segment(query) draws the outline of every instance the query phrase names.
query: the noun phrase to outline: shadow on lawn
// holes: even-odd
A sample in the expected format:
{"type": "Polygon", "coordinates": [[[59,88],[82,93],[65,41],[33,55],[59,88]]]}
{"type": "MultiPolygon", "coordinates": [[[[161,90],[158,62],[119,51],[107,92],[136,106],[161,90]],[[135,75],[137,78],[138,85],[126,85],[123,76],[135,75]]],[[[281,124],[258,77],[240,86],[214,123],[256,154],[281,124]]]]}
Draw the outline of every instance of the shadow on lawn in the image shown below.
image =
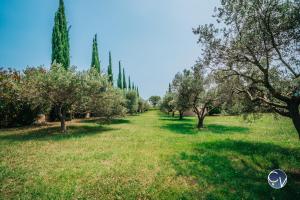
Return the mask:
{"type": "Polygon", "coordinates": [[[209,124],[206,126],[208,130],[214,133],[230,133],[228,132],[237,133],[246,133],[250,130],[248,129],[250,128],[237,126],[233,126],[214,124],[209,124]]]}
{"type": "Polygon", "coordinates": [[[74,138],[78,138],[102,133],[110,130],[114,130],[113,128],[109,128],[101,126],[67,126],[67,133],[65,134],[61,133],[59,127],[53,127],[41,128],[34,130],[21,133],[10,134],[0,135],[0,140],[22,141],[35,140],[61,140],[74,138]]]}
{"type": "Polygon", "coordinates": [[[174,121],[172,124],[172,122],[161,126],[161,128],[166,129],[173,132],[181,134],[195,134],[199,133],[199,132],[198,128],[197,130],[194,124],[185,122],[179,123],[174,121]]]}
{"type": "Polygon", "coordinates": [[[173,166],[176,171],[178,176],[189,177],[191,184],[198,187],[200,190],[184,194],[183,198],[226,199],[300,199],[300,180],[299,176],[300,148],[284,148],[280,146],[268,143],[262,143],[228,140],[210,142],[198,144],[191,153],[182,152],[180,155],[174,156],[172,160],[173,166]],[[286,186],[279,190],[272,189],[268,184],[267,177],[270,171],[278,168],[284,169],[288,176],[288,181],[286,186]]]}
{"type": "Polygon", "coordinates": [[[161,128],[169,130],[173,132],[174,132],[182,134],[197,134],[201,132],[202,131],[208,131],[217,134],[239,133],[248,133],[249,129],[249,128],[246,127],[221,125],[215,124],[210,124],[206,125],[206,127],[200,130],[196,127],[196,122],[195,122],[191,119],[180,120],[176,119],[168,118],[161,118],[160,120],[170,121],[170,123],[164,124],[161,128]]]}
{"type": "Polygon", "coordinates": [[[89,123],[104,124],[126,124],[131,123],[131,121],[127,119],[114,119],[110,121],[109,121],[102,119],[83,119],[85,120],[80,120],[81,123],[89,123]]]}
{"type": "Polygon", "coordinates": [[[187,122],[191,122],[195,120],[192,118],[184,118],[181,120],[176,116],[174,117],[160,117],[160,120],[165,121],[169,121],[184,122],[184,121],[187,122]]]}

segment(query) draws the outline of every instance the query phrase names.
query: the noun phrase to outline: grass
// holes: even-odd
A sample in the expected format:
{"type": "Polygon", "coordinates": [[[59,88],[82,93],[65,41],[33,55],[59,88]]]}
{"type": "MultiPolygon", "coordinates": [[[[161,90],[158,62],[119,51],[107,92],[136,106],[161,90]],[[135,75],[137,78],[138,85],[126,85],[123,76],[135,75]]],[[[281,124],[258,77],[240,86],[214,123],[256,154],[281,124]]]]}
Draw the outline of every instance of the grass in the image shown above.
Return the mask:
{"type": "Polygon", "coordinates": [[[69,124],[69,135],[60,135],[58,123],[47,127],[32,127],[0,130],[0,199],[300,199],[300,147],[297,135],[290,121],[283,118],[275,119],[268,115],[251,124],[246,123],[241,117],[228,116],[208,117],[205,121],[206,127],[200,131],[195,128],[196,120],[189,117],[182,121],[178,120],[155,111],[151,111],[144,114],[114,121],[109,124],[104,124],[96,120],[82,120],[69,124]],[[271,189],[267,182],[267,175],[274,168],[282,168],[288,175],[288,183],[283,189],[277,190],[271,189]]]}

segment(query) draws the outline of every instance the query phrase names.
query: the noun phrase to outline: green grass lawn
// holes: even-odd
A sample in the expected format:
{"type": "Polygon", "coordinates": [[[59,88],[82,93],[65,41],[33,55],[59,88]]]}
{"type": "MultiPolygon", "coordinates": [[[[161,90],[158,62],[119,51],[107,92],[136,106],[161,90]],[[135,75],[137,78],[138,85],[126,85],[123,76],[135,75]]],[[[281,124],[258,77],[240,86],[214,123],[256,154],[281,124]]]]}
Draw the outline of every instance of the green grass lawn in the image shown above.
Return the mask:
{"type": "Polygon", "coordinates": [[[209,117],[205,120],[206,128],[200,131],[195,128],[196,122],[194,118],[186,118],[183,122],[155,111],[150,111],[142,115],[114,121],[109,125],[104,125],[94,120],[90,120],[69,124],[69,134],[63,136],[59,132],[58,124],[46,127],[34,127],[0,130],[0,199],[272,199],[300,199],[300,143],[291,122],[283,117],[276,120],[271,116],[266,116],[251,124],[247,123],[240,117],[209,117]],[[285,170],[288,175],[288,183],[283,189],[277,190],[271,189],[267,182],[267,176],[270,171],[277,168],[285,170]]]}

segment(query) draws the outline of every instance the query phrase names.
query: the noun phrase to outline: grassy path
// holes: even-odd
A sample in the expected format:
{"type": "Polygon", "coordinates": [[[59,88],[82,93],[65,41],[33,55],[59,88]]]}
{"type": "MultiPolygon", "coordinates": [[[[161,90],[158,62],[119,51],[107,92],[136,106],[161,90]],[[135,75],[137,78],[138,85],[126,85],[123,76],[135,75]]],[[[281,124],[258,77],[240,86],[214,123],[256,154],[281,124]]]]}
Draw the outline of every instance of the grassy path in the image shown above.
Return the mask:
{"type": "Polygon", "coordinates": [[[0,199],[18,198],[23,199],[225,199],[269,199],[274,196],[278,199],[300,199],[300,148],[297,136],[290,122],[282,118],[276,121],[270,116],[265,116],[254,124],[247,124],[239,117],[209,117],[206,121],[207,128],[200,131],[194,128],[196,121],[192,118],[187,118],[182,121],[166,116],[156,111],[151,111],[141,115],[113,121],[111,125],[104,125],[96,121],[90,120],[69,124],[69,135],[62,135],[58,133],[58,126],[1,130],[0,137],[0,199]],[[268,186],[266,178],[269,172],[275,168],[283,168],[288,174],[289,178],[287,186],[283,189],[278,191],[273,190],[268,186]]]}

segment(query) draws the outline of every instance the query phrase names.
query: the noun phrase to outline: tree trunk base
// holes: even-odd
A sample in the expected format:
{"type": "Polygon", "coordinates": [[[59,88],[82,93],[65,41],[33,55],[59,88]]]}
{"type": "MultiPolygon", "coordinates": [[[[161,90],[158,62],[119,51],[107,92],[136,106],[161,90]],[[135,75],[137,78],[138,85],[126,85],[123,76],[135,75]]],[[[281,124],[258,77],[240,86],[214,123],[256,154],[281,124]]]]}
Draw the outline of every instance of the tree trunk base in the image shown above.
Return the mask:
{"type": "Polygon", "coordinates": [[[198,121],[197,128],[200,129],[204,128],[204,119],[198,119],[198,121]]]}

